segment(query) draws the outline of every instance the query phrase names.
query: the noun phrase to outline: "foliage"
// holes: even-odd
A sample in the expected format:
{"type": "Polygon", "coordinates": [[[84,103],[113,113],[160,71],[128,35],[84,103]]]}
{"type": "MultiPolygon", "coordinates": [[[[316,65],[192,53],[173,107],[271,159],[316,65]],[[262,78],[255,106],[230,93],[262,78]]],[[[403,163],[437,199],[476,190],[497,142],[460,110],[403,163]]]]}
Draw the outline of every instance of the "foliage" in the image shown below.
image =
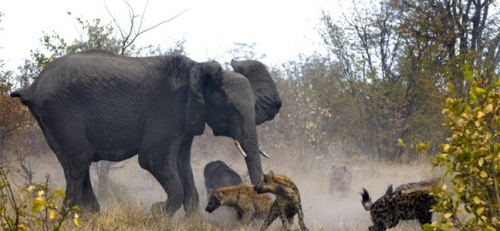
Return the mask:
{"type": "MultiPolygon", "coordinates": [[[[350,143],[355,145],[365,153],[393,160],[398,159],[405,151],[396,145],[398,139],[410,141],[424,140],[436,147],[446,133],[441,127],[435,126],[435,122],[443,119],[440,113],[440,103],[449,95],[445,87],[449,82],[455,87],[457,94],[462,95],[468,89],[458,69],[466,63],[479,70],[486,68],[494,73],[500,60],[500,53],[497,52],[500,44],[500,33],[497,26],[497,15],[488,15],[488,8],[493,1],[476,2],[471,0],[458,2],[440,1],[405,1],[385,0],[380,2],[372,1],[354,1],[352,8],[345,9],[341,20],[336,20],[325,11],[321,20],[320,34],[328,51],[328,63],[333,73],[327,76],[334,79],[334,85],[318,85],[317,89],[328,88],[333,95],[322,98],[322,106],[333,111],[337,110],[334,101],[340,99],[344,102],[349,102],[350,108],[344,111],[346,115],[340,117],[338,123],[345,130],[350,129],[344,135],[350,143]]],[[[486,73],[490,82],[492,81],[490,73],[486,73]]]]}
{"type": "Polygon", "coordinates": [[[259,133],[262,140],[273,140],[273,148],[280,149],[287,146],[295,145],[301,148],[304,153],[310,154],[310,150],[317,151],[326,151],[322,149],[329,147],[332,138],[326,135],[332,132],[329,130],[334,126],[327,123],[326,118],[331,117],[330,111],[319,106],[317,98],[314,91],[315,86],[308,73],[315,69],[313,64],[321,61],[316,59],[316,56],[311,58],[305,58],[299,61],[285,63],[281,66],[272,68],[271,72],[281,97],[283,104],[279,114],[275,117],[273,121],[262,124],[259,133]]]}
{"type": "MultiPolygon", "coordinates": [[[[5,153],[12,152],[15,147],[18,146],[24,147],[17,150],[21,154],[34,151],[31,147],[30,142],[31,140],[27,138],[36,135],[36,127],[30,126],[35,123],[27,108],[23,107],[19,101],[10,97],[9,94],[13,89],[15,80],[13,71],[4,70],[4,64],[3,60],[0,60],[0,160],[5,159],[5,153]]],[[[0,22],[3,14],[0,13],[0,22]]]]}
{"type": "Polygon", "coordinates": [[[70,207],[68,206],[61,206],[65,198],[65,194],[63,190],[58,188],[51,192],[50,187],[49,178],[47,175],[45,183],[41,183],[34,185],[27,185],[23,187],[17,192],[12,186],[8,171],[1,167],[0,168],[0,224],[4,230],[61,230],[61,226],[68,220],[72,219],[76,226],[82,226],[77,212],[81,209],[77,206],[70,207]]]}
{"type": "MultiPolygon", "coordinates": [[[[434,192],[437,196],[438,202],[434,209],[442,216],[441,220],[427,227],[428,230],[448,230],[454,228],[461,230],[500,230],[500,140],[500,90],[500,81],[496,79],[490,84],[489,78],[485,73],[482,77],[467,67],[462,69],[470,87],[467,98],[453,97],[447,98],[444,106],[445,124],[451,131],[451,136],[440,146],[441,154],[437,155],[433,163],[434,167],[444,167],[446,175],[451,177],[452,186],[451,191],[446,191],[446,185],[436,188],[434,192]],[[466,213],[466,221],[459,220],[459,215],[466,213]]],[[[450,91],[454,94],[454,86],[450,83],[450,91]]]]}

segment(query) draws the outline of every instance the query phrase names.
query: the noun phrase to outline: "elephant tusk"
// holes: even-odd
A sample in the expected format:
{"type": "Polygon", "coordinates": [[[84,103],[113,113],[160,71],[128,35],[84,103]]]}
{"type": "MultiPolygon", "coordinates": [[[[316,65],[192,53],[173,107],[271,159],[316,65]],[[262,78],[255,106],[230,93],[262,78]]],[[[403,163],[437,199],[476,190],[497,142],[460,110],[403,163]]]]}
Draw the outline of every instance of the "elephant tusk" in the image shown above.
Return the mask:
{"type": "Polygon", "coordinates": [[[238,140],[234,139],[234,142],[236,147],[241,154],[245,157],[247,157],[247,155],[242,148],[238,140]]]}
{"type": "Polygon", "coordinates": [[[259,149],[260,154],[265,157],[269,159],[270,158],[269,155],[266,154],[266,153],[259,149]]]}

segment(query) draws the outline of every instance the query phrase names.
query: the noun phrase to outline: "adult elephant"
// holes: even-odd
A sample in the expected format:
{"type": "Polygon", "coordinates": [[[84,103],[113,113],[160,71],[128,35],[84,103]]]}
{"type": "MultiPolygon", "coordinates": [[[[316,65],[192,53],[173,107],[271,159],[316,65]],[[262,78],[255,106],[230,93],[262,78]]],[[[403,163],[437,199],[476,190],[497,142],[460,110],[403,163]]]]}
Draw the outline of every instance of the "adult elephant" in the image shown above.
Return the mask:
{"type": "Polygon", "coordinates": [[[73,204],[87,207],[96,212],[100,208],[92,189],[89,173],[90,163],[102,160],[121,161],[139,155],[139,164],[156,178],[168,195],[166,210],[171,215],[183,205],[187,214],[196,211],[199,205],[199,198],[195,185],[190,160],[193,136],[202,134],[206,123],[212,128],[214,134],[233,138],[238,149],[244,155],[252,183],[256,183],[262,174],[260,155],[256,126],[275,117],[281,106],[281,100],[271,76],[263,65],[256,61],[230,62],[235,72],[224,72],[217,62],[198,63],[184,56],[167,56],[136,58],[118,56],[105,50],[90,50],[58,58],[46,66],[36,80],[26,89],[11,93],[10,97],[20,97],[22,103],[27,106],[38,122],[50,147],[55,153],[64,170],[66,182],[66,194],[73,204]]]}

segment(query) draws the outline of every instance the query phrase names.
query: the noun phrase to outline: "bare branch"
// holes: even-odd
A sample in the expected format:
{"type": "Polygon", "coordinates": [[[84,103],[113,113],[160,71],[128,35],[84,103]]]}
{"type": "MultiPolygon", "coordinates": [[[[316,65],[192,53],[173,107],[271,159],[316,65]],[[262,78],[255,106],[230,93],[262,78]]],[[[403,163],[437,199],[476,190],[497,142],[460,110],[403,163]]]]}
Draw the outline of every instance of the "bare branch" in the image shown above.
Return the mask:
{"type": "Polygon", "coordinates": [[[104,0],[103,1],[105,5],[105,8],[115,24],[117,26],[122,38],[124,37],[123,31],[122,27],[118,24],[118,22],[114,16],[112,14],[107,6],[106,1],[104,0]]]}
{"type": "Polygon", "coordinates": [[[142,27],[142,23],[144,19],[145,13],[149,3],[149,0],[146,2],[146,4],[141,16],[141,22],[140,20],[138,31],[140,32],[142,27]]]}
{"type": "Polygon", "coordinates": [[[134,42],[138,37],[139,36],[144,33],[157,27],[165,23],[169,22],[174,19],[185,13],[185,12],[189,10],[190,9],[187,9],[185,10],[173,17],[167,20],[161,22],[149,28],[144,30],[145,31],[139,31],[129,43],[125,46],[123,50],[124,50],[134,43],[134,42]]]}

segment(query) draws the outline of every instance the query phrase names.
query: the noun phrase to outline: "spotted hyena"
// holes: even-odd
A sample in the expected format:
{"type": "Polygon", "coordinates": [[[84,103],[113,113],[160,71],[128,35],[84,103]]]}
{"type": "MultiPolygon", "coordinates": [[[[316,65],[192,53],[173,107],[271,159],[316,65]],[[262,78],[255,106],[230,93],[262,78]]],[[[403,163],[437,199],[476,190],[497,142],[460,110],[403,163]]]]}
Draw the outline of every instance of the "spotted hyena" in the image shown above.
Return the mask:
{"type": "Polygon", "coordinates": [[[424,188],[432,187],[436,185],[438,183],[436,179],[429,179],[427,180],[422,181],[418,182],[415,182],[403,184],[397,187],[396,186],[395,192],[407,190],[419,189],[424,188]]]}
{"type": "Polygon", "coordinates": [[[350,186],[351,182],[351,175],[346,166],[338,166],[332,165],[332,166],[329,183],[329,193],[332,194],[336,191],[338,191],[343,192],[348,190],[350,186]]]}
{"type": "Polygon", "coordinates": [[[299,191],[296,186],[288,177],[281,175],[276,175],[271,171],[267,174],[263,175],[254,188],[257,193],[271,193],[276,195],[276,199],[271,206],[270,210],[261,228],[261,231],[267,229],[278,216],[282,221],[284,231],[285,230],[289,230],[293,222],[295,214],[297,214],[301,230],[308,230],[305,225],[304,220],[304,216],[299,191]]]}
{"type": "Polygon", "coordinates": [[[370,212],[373,225],[369,227],[369,231],[381,231],[395,227],[399,222],[399,220],[408,220],[417,219],[420,224],[430,224],[432,217],[431,206],[436,202],[433,196],[430,195],[431,187],[424,187],[422,188],[398,191],[383,196],[373,203],[372,202],[366,189],[363,189],[363,193],[361,193],[362,199],[362,204],[365,209],[370,212]]]}
{"type": "Polygon", "coordinates": [[[209,198],[209,200],[205,210],[210,213],[223,205],[231,207],[237,211],[239,220],[247,223],[253,219],[264,219],[272,204],[272,200],[270,196],[266,194],[259,194],[254,190],[253,185],[247,184],[239,184],[239,185],[220,188],[213,191],[209,198]]]}

